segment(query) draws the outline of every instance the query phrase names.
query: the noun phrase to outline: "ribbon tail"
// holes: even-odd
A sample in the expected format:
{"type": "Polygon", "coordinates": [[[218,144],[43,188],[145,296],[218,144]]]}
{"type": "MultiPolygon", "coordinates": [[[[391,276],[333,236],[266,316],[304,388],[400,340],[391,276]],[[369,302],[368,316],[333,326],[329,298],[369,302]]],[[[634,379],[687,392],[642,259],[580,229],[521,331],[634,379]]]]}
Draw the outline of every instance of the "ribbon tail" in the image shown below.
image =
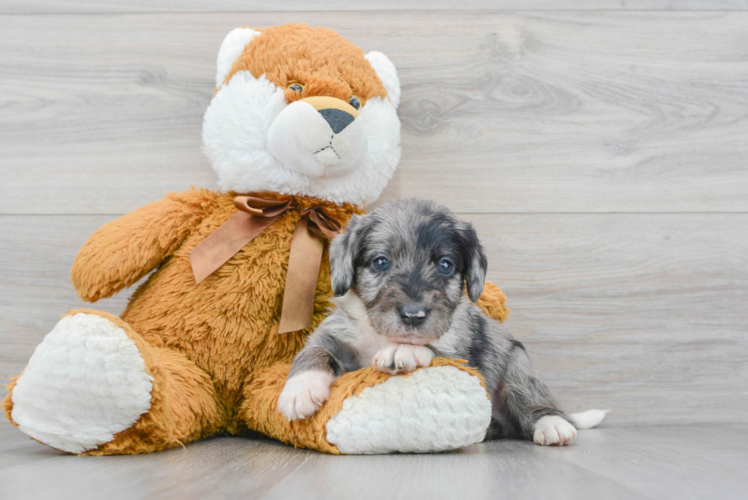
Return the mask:
{"type": "Polygon", "coordinates": [[[258,235],[277,220],[279,216],[265,218],[253,216],[247,213],[240,211],[231,216],[228,220],[206,238],[191,251],[189,255],[191,265],[196,282],[199,283],[212,274],[258,235]]]}
{"type": "Polygon", "coordinates": [[[323,242],[311,234],[308,228],[308,221],[306,217],[302,217],[297,224],[292,237],[288,268],[281,312],[281,317],[278,334],[301,330],[310,326],[313,312],[316,291],[323,252],[323,242]]]}

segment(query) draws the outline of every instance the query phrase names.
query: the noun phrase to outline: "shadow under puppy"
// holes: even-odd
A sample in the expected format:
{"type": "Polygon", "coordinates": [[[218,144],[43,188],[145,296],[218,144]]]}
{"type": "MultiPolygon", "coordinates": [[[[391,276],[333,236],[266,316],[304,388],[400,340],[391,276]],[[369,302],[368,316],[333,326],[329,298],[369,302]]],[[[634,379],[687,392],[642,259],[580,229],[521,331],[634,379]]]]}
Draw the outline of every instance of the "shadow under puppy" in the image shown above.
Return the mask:
{"type": "Polygon", "coordinates": [[[547,387],[539,378],[522,344],[516,340],[496,321],[486,316],[476,302],[483,292],[487,260],[472,224],[457,219],[446,207],[432,201],[412,199],[390,202],[366,215],[352,217],[345,233],[334,240],[330,249],[331,273],[336,309],[309,338],[305,347],[295,358],[278,403],[279,410],[290,420],[305,419],[330,397],[330,385],[341,374],[370,366],[391,374],[406,373],[429,364],[434,356],[465,359],[482,374],[492,399],[492,421],[485,439],[504,437],[530,439],[540,445],[563,445],[571,443],[576,436],[575,422],[579,428],[588,428],[600,423],[606,412],[594,410],[568,417],[558,408],[547,387]]]}

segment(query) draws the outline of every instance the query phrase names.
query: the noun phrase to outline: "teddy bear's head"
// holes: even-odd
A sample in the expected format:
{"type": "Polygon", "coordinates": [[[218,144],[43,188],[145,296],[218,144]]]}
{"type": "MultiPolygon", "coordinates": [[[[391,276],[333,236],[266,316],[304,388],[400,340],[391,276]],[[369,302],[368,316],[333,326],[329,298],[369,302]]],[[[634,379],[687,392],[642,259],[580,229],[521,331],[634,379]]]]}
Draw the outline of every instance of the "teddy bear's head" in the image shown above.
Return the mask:
{"type": "Polygon", "coordinates": [[[220,189],[243,193],[268,191],[316,197],[339,203],[346,202],[364,206],[377,198],[393,174],[400,157],[400,123],[396,112],[400,95],[400,86],[394,65],[383,53],[375,52],[365,53],[332,30],[296,24],[259,29],[239,28],[229,32],[222,44],[217,60],[216,93],[204,117],[203,134],[204,150],[218,175],[220,189]]]}

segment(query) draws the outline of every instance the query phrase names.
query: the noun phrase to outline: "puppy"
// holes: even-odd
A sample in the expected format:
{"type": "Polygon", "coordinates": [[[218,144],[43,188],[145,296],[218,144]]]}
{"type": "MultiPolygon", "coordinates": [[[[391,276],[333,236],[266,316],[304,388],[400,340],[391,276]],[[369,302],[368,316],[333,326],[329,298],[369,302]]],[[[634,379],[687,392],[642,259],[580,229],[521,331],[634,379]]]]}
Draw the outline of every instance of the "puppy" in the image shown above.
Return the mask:
{"type": "MultiPolygon", "coordinates": [[[[295,358],[278,403],[279,410],[290,420],[303,419],[313,414],[329,397],[331,383],[343,373],[370,366],[391,374],[406,373],[429,364],[434,356],[465,359],[480,372],[491,395],[493,410],[486,440],[504,437],[530,439],[540,445],[567,445],[576,437],[576,429],[555,403],[547,387],[539,378],[522,344],[516,340],[496,321],[488,317],[476,303],[483,291],[487,260],[472,224],[457,219],[446,207],[435,202],[422,200],[400,200],[387,203],[365,216],[354,216],[343,235],[335,239],[330,248],[331,277],[336,309],[309,338],[305,347],[295,358]]],[[[605,413],[593,410],[576,416],[584,427],[596,425],[605,413]]]]}

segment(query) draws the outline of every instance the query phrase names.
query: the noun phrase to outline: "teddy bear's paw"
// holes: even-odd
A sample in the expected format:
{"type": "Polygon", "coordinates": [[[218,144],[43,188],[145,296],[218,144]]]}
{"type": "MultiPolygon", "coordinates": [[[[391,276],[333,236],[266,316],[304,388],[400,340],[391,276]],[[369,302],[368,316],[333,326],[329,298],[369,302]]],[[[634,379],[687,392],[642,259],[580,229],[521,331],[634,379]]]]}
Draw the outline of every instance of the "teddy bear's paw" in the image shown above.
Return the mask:
{"type": "Polygon", "coordinates": [[[66,452],[79,453],[93,449],[112,440],[115,434],[129,428],[149,409],[153,379],[146,371],[145,363],[134,341],[128,337],[125,331],[106,318],[92,314],[80,313],[62,318],[36,349],[12,393],[13,410],[11,416],[22,432],[43,443],[66,452]]]}
{"type": "Polygon", "coordinates": [[[536,423],[533,439],[536,444],[546,446],[551,445],[558,446],[562,446],[570,444],[576,438],[577,432],[574,426],[563,418],[558,416],[546,416],[539,419],[536,423]]]}
{"type": "Polygon", "coordinates": [[[279,398],[278,403],[279,411],[290,421],[304,419],[315,413],[321,404],[328,400],[331,394],[330,387],[333,381],[332,375],[319,371],[306,371],[293,376],[289,377],[279,398]]]}
{"type": "Polygon", "coordinates": [[[378,351],[373,358],[373,366],[378,370],[383,372],[392,374],[403,373],[409,373],[419,367],[429,366],[434,356],[433,351],[427,347],[408,344],[397,344],[393,343],[378,351]]]}
{"type": "Polygon", "coordinates": [[[484,438],[491,419],[491,402],[478,377],[452,366],[436,366],[418,370],[407,376],[392,377],[382,383],[365,389],[358,395],[349,397],[344,401],[342,409],[327,422],[327,440],[344,454],[369,454],[399,452],[430,452],[450,450],[481,442],[484,438]]]}

